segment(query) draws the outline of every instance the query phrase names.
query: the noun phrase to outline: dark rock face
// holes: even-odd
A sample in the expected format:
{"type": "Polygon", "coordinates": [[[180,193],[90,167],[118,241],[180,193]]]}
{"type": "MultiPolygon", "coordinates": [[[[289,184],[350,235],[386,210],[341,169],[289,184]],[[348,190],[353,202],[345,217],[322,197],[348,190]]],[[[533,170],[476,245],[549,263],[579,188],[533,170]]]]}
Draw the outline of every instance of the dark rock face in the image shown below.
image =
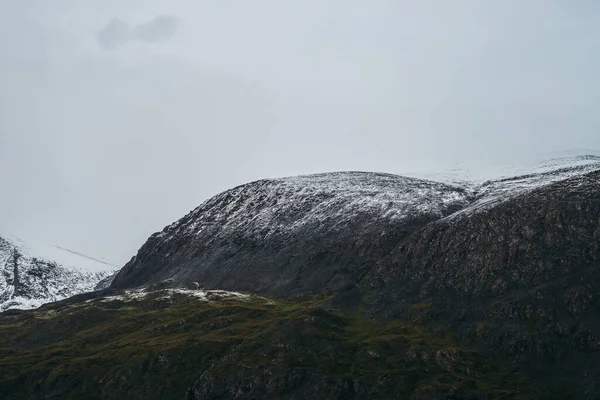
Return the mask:
{"type": "Polygon", "coordinates": [[[600,170],[583,175],[566,179],[515,197],[488,210],[472,213],[465,212],[434,222],[414,232],[399,243],[389,256],[381,260],[378,267],[369,273],[369,279],[380,278],[385,281],[396,280],[404,282],[423,282],[420,289],[423,295],[433,290],[445,288],[471,296],[503,294],[510,290],[534,287],[550,283],[571,286],[575,283],[586,284],[599,272],[600,262],[600,170]]]}
{"type": "Polygon", "coordinates": [[[151,237],[134,258],[121,270],[112,283],[112,288],[127,288],[151,284],[168,279],[174,286],[196,281],[203,287],[261,292],[283,296],[303,292],[319,293],[340,291],[355,286],[367,269],[394,247],[396,243],[415,229],[468,205],[467,192],[463,189],[444,184],[392,175],[368,173],[334,173],[284,179],[257,181],[225,192],[209,200],[177,222],[151,237]]]}
{"type": "Polygon", "coordinates": [[[600,358],[597,351],[600,347],[600,187],[600,170],[562,180],[514,197],[483,211],[465,212],[427,225],[403,239],[387,257],[383,258],[361,283],[362,289],[370,295],[375,311],[396,316],[411,316],[430,326],[452,326],[467,341],[482,344],[501,355],[522,363],[523,369],[536,379],[557,388],[578,388],[578,397],[597,398],[600,394],[600,358]],[[415,304],[427,304],[425,312],[415,312],[415,304]]]}
{"type": "Polygon", "coordinates": [[[117,274],[117,272],[113,272],[115,273],[109,275],[102,279],[94,286],[94,290],[101,290],[109,288],[112,282],[117,274]]]}

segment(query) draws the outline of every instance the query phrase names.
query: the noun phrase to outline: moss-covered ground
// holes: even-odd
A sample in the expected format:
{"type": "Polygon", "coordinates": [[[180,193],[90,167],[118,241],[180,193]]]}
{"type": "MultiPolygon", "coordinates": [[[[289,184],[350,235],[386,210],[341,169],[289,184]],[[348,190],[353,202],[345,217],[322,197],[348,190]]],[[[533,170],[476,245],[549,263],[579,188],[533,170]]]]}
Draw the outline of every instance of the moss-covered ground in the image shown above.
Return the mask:
{"type": "Polygon", "coordinates": [[[358,313],[343,313],[325,308],[323,300],[275,301],[258,297],[204,300],[182,294],[174,294],[168,298],[156,292],[142,299],[125,301],[96,299],[56,303],[37,310],[0,314],[0,399],[176,399],[213,398],[296,398],[292,392],[282,389],[288,381],[301,388],[303,379],[323,385],[334,382],[347,391],[338,398],[446,398],[528,399],[537,398],[515,371],[476,350],[458,345],[450,333],[443,335],[430,333],[423,327],[396,320],[369,319],[358,313]],[[203,382],[212,382],[219,389],[202,388],[203,382]]]}

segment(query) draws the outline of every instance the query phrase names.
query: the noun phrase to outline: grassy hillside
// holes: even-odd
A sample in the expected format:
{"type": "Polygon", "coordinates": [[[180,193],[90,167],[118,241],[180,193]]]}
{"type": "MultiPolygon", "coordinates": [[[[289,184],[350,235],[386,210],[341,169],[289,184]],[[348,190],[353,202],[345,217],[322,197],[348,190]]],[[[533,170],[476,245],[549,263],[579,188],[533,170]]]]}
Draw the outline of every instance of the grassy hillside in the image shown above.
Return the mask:
{"type": "Polygon", "coordinates": [[[478,351],[460,346],[454,341],[451,332],[436,336],[420,326],[396,320],[389,321],[369,319],[356,312],[343,314],[325,307],[324,300],[276,301],[254,296],[230,296],[221,292],[212,292],[201,298],[198,291],[160,291],[147,294],[71,300],[45,306],[37,310],[0,314],[0,399],[195,399],[259,398],[280,399],[324,398],[479,399],[526,399],[537,398],[529,386],[512,370],[478,351]]]}

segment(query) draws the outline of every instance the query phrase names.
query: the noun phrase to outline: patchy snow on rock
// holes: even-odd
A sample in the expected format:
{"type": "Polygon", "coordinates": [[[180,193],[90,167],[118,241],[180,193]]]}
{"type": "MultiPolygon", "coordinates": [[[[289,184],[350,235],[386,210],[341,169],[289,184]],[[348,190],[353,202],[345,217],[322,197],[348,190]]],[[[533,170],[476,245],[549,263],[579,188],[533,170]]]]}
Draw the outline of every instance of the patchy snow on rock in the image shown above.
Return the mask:
{"type": "Polygon", "coordinates": [[[445,182],[443,175],[427,179],[369,172],[336,172],[254,181],[223,192],[207,200],[182,218],[152,235],[114,280],[110,287],[125,289],[138,287],[166,279],[173,279],[179,284],[202,280],[207,287],[240,290],[274,291],[284,287],[307,290],[303,285],[310,285],[311,290],[317,290],[321,277],[329,279],[324,285],[350,285],[358,268],[374,262],[375,250],[385,252],[387,246],[394,246],[394,237],[423,224],[465,217],[484,211],[536,189],[570,178],[596,179],[589,173],[600,169],[600,156],[592,154],[570,154],[529,165],[506,168],[485,174],[481,170],[477,179],[455,174],[445,182]],[[346,253],[326,258],[329,247],[347,245],[346,253]],[[356,265],[344,258],[356,260],[356,265]],[[332,274],[331,266],[338,269],[332,274]]]}
{"type": "Polygon", "coordinates": [[[452,218],[487,210],[502,202],[544,186],[560,181],[600,170],[600,152],[586,150],[584,151],[576,151],[562,152],[550,158],[542,159],[536,162],[509,166],[482,166],[475,163],[461,163],[456,167],[442,173],[426,173],[413,175],[451,184],[461,187],[470,194],[471,201],[468,206],[447,217],[452,218]]]}
{"type": "Polygon", "coordinates": [[[209,199],[183,218],[152,236],[166,243],[176,237],[203,235],[211,240],[243,231],[247,237],[256,237],[264,240],[275,234],[292,235],[305,226],[335,228],[356,220],[357,215],[362,214],[393,221],[397,221],[425,214],[442,218],[449,218],[488,209],[515,196],[558,181],[600,169],[600,156],[593,154],[571,154],[563,157],[546,160],[523,166],[515,166],[471,172],[458,172],[424,175],[427,179],[379,173],[355,172],[336,172],[256,181],[228,190],[209,199]]]}
{"type": "Polygon", "coordinates": [[[415,178],[379,173],[357,172],[336,172],[256,181],[225,191],[206,201],[188,215],[152,236],[165,242],[175,237],[198,235],[217,230],[215,237],[222,237],[240,231],[251,237],[266,239],[273,234],[293,235],[298,230],[308,226],[335,228],[356,219],[357,215],[376,215],[382,219],[398,221],[424,214],[443,216],[451,207],[463,207],[468,204],[466,192],[461,187],[415,178]]]}
{"type": "Polygon", "coordinates": [[[67,257],[71,260],[67,266],[37,255],[33,250],[41,248],[30,246],[24,241],[19,239],[11,239],[0,237],[0,312],[9,309],[33,309],[50,302],[58,301],[77,294],[94,290],[97,283],[113,273],[116,268],[103,262],[92,262],[88,257],[73,254],[67,257]],[[77,257],[82,260],[81,264],[76,262],[77,257]]]}
{"type": "Polygon", "coordinates": [[[563,180],[580,176],[582,177],[591,172],[600,170],[600,157],[591,155],[592,156],[578,156],[547,160],[525,168],[518,169],[519,173],[512,176],[507,176],[490,179],[478,185],[475,190],[475,201],[459,212],[455,215],[463,215],[486,210],[498,204],[531,191],[563,180]]]}

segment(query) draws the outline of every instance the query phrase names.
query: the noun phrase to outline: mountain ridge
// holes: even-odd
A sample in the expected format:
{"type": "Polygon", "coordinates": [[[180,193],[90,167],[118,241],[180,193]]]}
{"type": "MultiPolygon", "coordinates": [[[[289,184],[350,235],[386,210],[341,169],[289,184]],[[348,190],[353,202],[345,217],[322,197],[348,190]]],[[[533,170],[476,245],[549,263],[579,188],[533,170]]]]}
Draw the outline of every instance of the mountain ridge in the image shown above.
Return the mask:
{"type": "MultiPolygon", "coordinates": [[[[390,174],[362,172],[334,172],[254,181],[223,192],[209,199],[182,218],[150,236],[147,242],[116,276],[111,286],[123,288],[155,283],[159,280],[169,280],[182,283],[206,280],[206,274],[185,273],[195,269],[191,264],[195,254],[202,259],[204,250],[217,239],[216,248],[233,253],[249,242],[254,246],[271,241],[280,242],[280,247],[291,247],[293,243],[283,243],[299,229],[312,230],[313,236],[321,234],[326,242],[327,233],[321,231],[330,231],[335,235],[336,227],[354,225],[357,233],[367,223],[374,225],[366,235],[365,241],[373,241],[373,235],[383,236],[392,235],[390,243],[416,226],[442,219],[454,218],[460,215],[486,211],[516,196],[553,183],[600,169],[600,157],[579,155],[549,162],[529,173],[511,177],[503,177],[467,184],[447,183],[390,174]],[[133,278],[137,271],[142,275],[144,258],[158,248],[154,254],[162,252],[158,260],[151,261],[162,264],[145,277],[133,278]],[[182,258],[177,256],[180,247],[187,248],[188,255],[182,258]],[[174,265],[170,272],[165,266],[174,265]],[[306,209],[294,211],[293,207],[306,209]]],[[[216,265],[227,255],[220,254],[214,258],[210,255],[195,264],[201,269],[216,265]]],[[[293,252],[282,257],[279,262],[285,264],[294,257],[293,252]]],[[[355,241],[354,235],[348,231],[342,242],[355,241]]],[[[217,289],[222,280],[208,280],[208,284],[217,289]]],[[[254,290],[261,285],[244,285],[243,290],[254,290]]],[[[241,288],[227,285],[227,289],[237,290],[241,288]]],[[[387,251],[390,245],[383,245],[382,252],[387,251]]],[[[236,262],[248,263],[243,257],[236,262]]],[[[362,264],[368,264],[374,261],[369,259],[362,264]]]]}
{"type": "Polygon", "coordinates": [[[432,220],[451,213],[467,204],[465,190],[449,185],[413,178],[383,174],[360,172],[339,172],[287,178],[260,180],[226,191],[208,200],[181,219],[152,235],[142,249],[115,277],[111,287],[126,287],[132,276],[136,284],[155,283],[158,279],[173,279],[182,283],[192,280],[229,289],[227,280],[240,272],[238,265],[244,265],[254,259],[257,252],[264,252],[266,258],[275,258],[267,264],[283,263],[287,266],[276,282],[260,282],[258,278],[280,273],[265,263],[255,266],[262,271],[249,277],[243,290],[268,289],[284,292],[288,291],[298,275],[303,273],[305,265],[323,265],[307,278],[308,285],[295,291],[313,290],[328,283],[322,280],[328,280],[332,287],[352,284],[354,271],[331,271],[329,267],[332,263],[351,270],[361,268],[380,252],[391,246],[397,236],[405,234],[409,226],[423,220],[432,220]],[[343,260],[327,259],[328,246],[350,247],[349,252],[353,254],[352,246],[360,241],[373,243],[373,253],[363,260],[352,261],[350,255],[343,260]],[[221,275],[207,280],[208,264],[226,262],[221,275]],[[303,260],[300,247],[308,244],[322,248],[303,260]],[[195,272],[184,265],[192,261],[195,254],[204,259],[195,272]],[[142,272],[138,266],[149,260],[156,268],[142,272]],[[170,263],[177,266],[171,272],[163,268],[170,263]],[[307,243],[301,244],[294,241],[300,236],[307,243]],[[135,278],[135,271],[141,271],[142,276],[135,278]],[[318,261],[313,258],[322,256],[324,260],[318,261]]]}

